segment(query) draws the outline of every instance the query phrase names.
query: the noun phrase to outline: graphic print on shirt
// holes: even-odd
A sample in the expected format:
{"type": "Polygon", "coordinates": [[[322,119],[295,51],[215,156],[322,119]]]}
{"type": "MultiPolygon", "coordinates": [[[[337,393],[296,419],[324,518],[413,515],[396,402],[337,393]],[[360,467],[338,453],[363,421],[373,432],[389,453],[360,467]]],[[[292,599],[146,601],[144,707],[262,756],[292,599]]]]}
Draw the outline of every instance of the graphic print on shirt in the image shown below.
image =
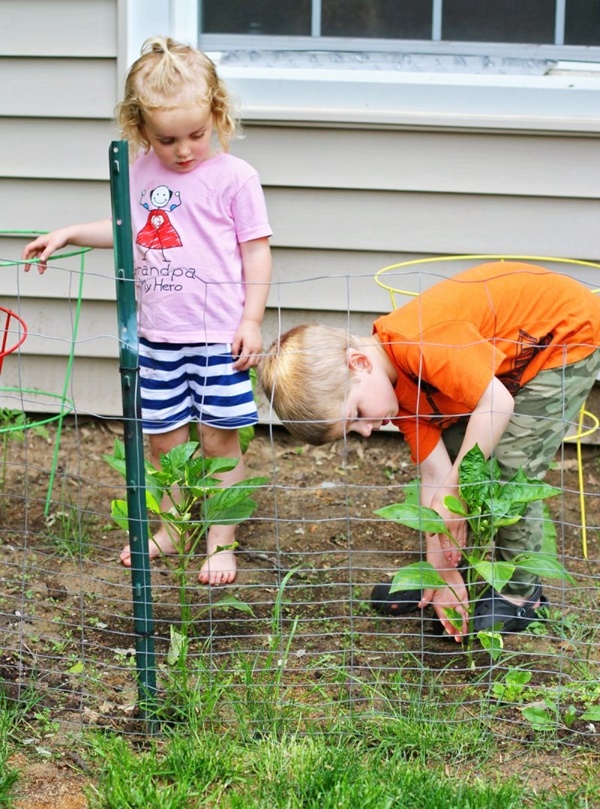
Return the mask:
{"type": "Polygon", "coordinates": [[[169,214],[182,204],[180,191],[172,191],[167,185],[160,185],[150,191],[148,195],[150,202],[146,200],[147,189],[142,190],[141,194],[140,205],[149,212],[145,225],[137,234],[135,242],[146,249],[142,257],[146,258],[150,250],[159,250],[163,260],[168,261],[165,249],[183,246],[178,232],[170,221],[169,214]]]}
{"type": "Polygon", "coordinates": [[[512,367],[509,371],[498,378],[513,396],[521,389],[521,380],[525,371],[528,366],[539,353],[547,348],[552,342],[553,336],[552,331],[540,338],[536,338],[531,335],[522,329],[519,329],[519,336],[518,345],[516,349],[512,367]]]}
{"type": "Polygon", "coordinates": [[[435,424],[440,430],[444,430],[449,426],[457,421],[458,417],[455,415],[444,414],[440,409],[435,397],[440,393],[439,389],[433,384],[422,379],[419,381],[418,377],[413,376],[412,378],[421,394],[426,399],[431,411],[430,413],[423,413],[419,412],[421,408],[419,405],[417,415],[423,418],[427,418],[428,421],[435,424]]]}

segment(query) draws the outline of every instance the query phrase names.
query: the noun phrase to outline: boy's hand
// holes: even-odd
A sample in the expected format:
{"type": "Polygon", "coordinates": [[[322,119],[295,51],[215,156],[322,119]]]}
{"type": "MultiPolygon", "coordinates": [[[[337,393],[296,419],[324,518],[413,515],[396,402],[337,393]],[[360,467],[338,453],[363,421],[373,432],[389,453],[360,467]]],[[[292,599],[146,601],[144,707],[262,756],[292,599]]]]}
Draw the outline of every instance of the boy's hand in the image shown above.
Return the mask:
{"type": "Polygon", "coordinates": [[[237,358],[233,366],[236,370],[245,371],[257,365],[260,359],[263,345],[262,336],[260,326],[256,321],[242,319],[233,340],[232,347],[232,355],[237,358]]]}
{"type": "Polygon", "coordinates": [[[446,560],[451,565],[458,566],[462,559],[461,549],[465,548],[467,543],[467,520],[452,512],[444,505],[444,501],[447,496],[452,496],[458,499],[458,493],[456,489],[449,488],[447,489],[438,489],[432,501],[431,507],[441,516],[449,532],[452,534],[453,540],[447,536],[442,534],[439,535],[439,541],[446,560]]]}
{"type": "MultiPolygon", "coordinates": [[[[39,273],[42,274],[47,270],[47,262],[51,255],[68,244],[68,235],[66,230],[57,230],[47,234],[41,235],[27,245],[24,249],[21,257],[26,260],[36,258],[40,260],[37,264],[39,273]]],[[[32,263],[25,264],[25,273],[30,270],[32,263]]]]}
{"type": "MultiPolygon", "coordinates": [[[[447,634],[454,638],[457,643],[462,641],[463,637],[468,633],[469,618],[468,613],[468,601],[466,589],[463,582],[460,586],[457,581],[451,586],[434,590],[431,603],[443,627],[447,634]],[[446,608],[451,608],[457,611],[460,615],[462,619],[462,626],[458,629],[451,623],[446,613],[446,608]]],[[[462,582],[462,578],[459,573],[460,581],[462,582]]]]}
{"type": "Polygon", "coordinates": [[[436,589],[425,589],[419,607],[423,608],[429,604],[432,605],[445,631],[459,643],[468,631],[469,618],[468,613],[468,594],[461,573],[453,567],[449,567],[445,554],[441,544],[442,535],[433,535],[427,534],[427,560],[447,583],[447,587],[436,589]],[[445,608],[453,608],[462,616],[462,625],[460,629],[455,628],[447,617],[445,608]]]}

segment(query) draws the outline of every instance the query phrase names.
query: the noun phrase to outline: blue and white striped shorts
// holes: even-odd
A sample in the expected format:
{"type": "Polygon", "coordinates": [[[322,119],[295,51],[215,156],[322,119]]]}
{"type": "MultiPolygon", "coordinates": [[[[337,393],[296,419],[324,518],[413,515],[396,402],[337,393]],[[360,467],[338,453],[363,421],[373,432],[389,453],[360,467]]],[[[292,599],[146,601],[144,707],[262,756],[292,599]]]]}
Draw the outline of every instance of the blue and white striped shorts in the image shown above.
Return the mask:
{"type": "Polygon", "coordinates": [[[176,429],[194,420],[220,429],[236,429],[258,423],[257,411],[248,371],[238,371],[233,368],[234,359],[231,353],[231,345],[203,343],[186,345],[167,343],[156,343],[140,338],[139,351],[142,424],[144,433],[160,434],[176,429]]]}

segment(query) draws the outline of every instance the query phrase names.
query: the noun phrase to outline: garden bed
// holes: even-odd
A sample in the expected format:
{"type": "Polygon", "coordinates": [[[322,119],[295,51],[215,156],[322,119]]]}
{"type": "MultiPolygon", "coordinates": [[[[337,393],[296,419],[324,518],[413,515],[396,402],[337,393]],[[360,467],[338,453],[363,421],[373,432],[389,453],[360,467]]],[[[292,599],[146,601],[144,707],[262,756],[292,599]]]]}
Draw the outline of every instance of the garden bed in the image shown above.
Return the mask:
{"type": "MultiPolygon", "coordinates": [[[[523,719],[521,707],[552,695],[560,706],[555,735],[567,744],[597,748],[595,726],[579,717],[598,699],[598,615],[600,498],[598,448],[591,444],[583,447],[589,558],[583,559],[575,446],[566,444],[547,480],[562,489],[562,495],[549,503],[557,528],[557,551],[578,585],[547,582],[544,589],[550,601],[550,620],[506,641],[507,656],[493,670],[486,655],[477,656],[472,667],[456,643],[433,636],[427,614],[400,619],[379,617],[370,610],[368,599],[373,584],[390,578],[398,567],[420,558],[416,532],[375,518],[374,510],[400,500],[414,472],[404,441],[395,432],[376,435],[367,440],[356,437],[320,448],[298,445],[286,432],[259,428],[247,454],[248,475],[266,475],[271,483],[258,493],[256,514],[238,530],[238,579],[233,587],[210,589],[190,578],[193,608],[198,613],[189,658],[209,670],[228,671],[233,688],[243,688],[238,660],[252,660],[264,684],[277,673],[271,670],[274,632],[281,639],[282,682],[289,700],[305,705],[313,723],[338,699],[349,711],[385,710],[384,694],[411,700],[419,689],[425,705],[430,696],[461,705],[460,720],[493,723],[499,734],[525,743],[539,732],[523,719]],[[532,671],[530,683],[494,702],[510,668],[532,671]],[[232,594],[250,610],[220,607],[216,601],[232,594]],[[282,579],[292,573],[276,612],[282,579]],[[561,710],[571,704],[576,712],[568,722],[561,710]]],[[[70,417],[66,420],[50,507],[45,515],[45,500],[54,441],[26,429],[20,442],[11,434],[2,501],[2,530],[0,536],[0,685],[10,700],[19,700],[32,686],[37,696],[37,729],[31,749],[62,750],[68,765],[71,734],[85,727],[112,728],[123,733],[139,731],[130,574],[117,561],[126,537],[110,519],[110,500],[123,495],[122,481],[103,459],[123,431],[119,421],[70,417]]],[[[166,670],[171,626],[179,621],[178,595],[169,566],[162,560],[153,563],[152,576],[159,688],[166,670]]],[[[591,409],[600,412],[598,390],[594,390],[591,409]]],[[[219,722],[232,721],[225,711],[219,722]]]]}

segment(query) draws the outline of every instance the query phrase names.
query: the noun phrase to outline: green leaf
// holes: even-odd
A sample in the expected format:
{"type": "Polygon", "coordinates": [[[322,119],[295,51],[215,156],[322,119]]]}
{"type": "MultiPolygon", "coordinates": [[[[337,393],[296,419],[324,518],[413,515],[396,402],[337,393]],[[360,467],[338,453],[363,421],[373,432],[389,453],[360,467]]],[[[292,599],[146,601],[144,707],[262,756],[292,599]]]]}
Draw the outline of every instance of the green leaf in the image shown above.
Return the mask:
{"type": "Polygon", "coordinates": [[[422,561],[411,564],[401,568],[394,575],[390,589],[390,594],[402,590],[415,590],[445,587],[447,583],[430,563],[422,561]]]}
{"type": "Polygon", "coordinates": [[[544,500],[559,495],[561,490],[535,478],[528,478],[523,469],[519,469],[515,475],[503,486],[503,497],[511,503],[517,503],[526,504],[540,500],[544,500]]]}
{"type": "Polygon", "coordinates": [[[205,612],[217,607],[227,610],[228,609],[234,609],[250,615],[254,617],[255,614],[251,606],[246,602],[242,601],[232,594],[212,602],[199,612],[205,612]]]}
{"type": "Polygon", "coordinates": [[[582,720],[593,722],[600,722],[600,705],[593,705],[588,708],[581,716],[582,720]]]}
{"type": "Polygon", "coordinates": [[[412,478],[404,488],[404,503],[418,506],[420,503],[420,478],[412,478]]]}
{"type": "Polygon", "coordinates": [[[511,563],[503,561],[473,560],[472,565],[480,576],[485,581],[499,592],[503,591],[502,590],[511,579],[515,570],[515,565],[511,563]]]}
{"type": "Polygon", "coordinates": [[[193,455],[198,447],[198,442],[186,442],[176,446],[167,453],[161,455],[161,470],[166,473],[172,472],[172,470],[183,468],[193,455]]]}
{"type": "Polygon", "coordinates": [[[168,665],[173,666],[185,655],[187,647],[187,640],[186,636],[178,632],[173,625],[170,625],[170,643],[167,658],[168,665]]]}
{"type": "Polygon", "coordinates": [[[444,504],[448,510],[453,513],[458,514],[463,516],[467,516],[468,512],[465,507],[464,503],[460,499],[450,495],[444,498],[444,504]]]}
{"type": "Polygon", "coordinates": [[[481,512],[485,503],[494,495],[499,486],[498,482],[501,477],[501,471],[495,458],[486,460],[479,446],[476,444],[462,459],[459,468],[459,489],[460,495],[467,505],[470,514],[476,514],[481,512]]]}
{"type": "Polygon", "coordinates": [[[499,659],[503,651],[503,639],[500,633],[489,630],[482,630],[477,633],[478,639],[485,650],[489,653],[493,660],[499,659]]]}
{"type": "Polygon", "coordinates": [[[229,487],[216,490],[211,496],[200,502],[202,520],[209,524],[234,524],[248,519],[255,511],[257,504],[250,496],[256,489],[268,482],[266,478],[251,478],[235,484],[229,487]]]}
{"type": "Polygon", "coordinates": [[[572,584],[576,583],[573,577],[560,562],[557,558],[541,553],[532,552],[520,554],[513,558],[513,564],[518,568],[541,578],[565,580],[572,584]]]}
{"type": "Polygon", "coordinates": [[[399,503],[384,507],[373,512],[379,516],[427,533],[437,534],[441,533],[450,536],[444,521],[437,512],[427,507],[405,503],[399,503]]]}
{"type": "Polygon", "coordinates": [[[113,500],[111,503],[111,515],[119,527],[126,531],[129,529],[128,512],[127,502],[123,500],[113,500]]]}
{"type": "Polygon", "coordinates": [[[453,627],[458,630],[462,630],[463,620],[461,613],[458,612],[458,610],[452,607],[445,607],[443,611],[453,627]]]}
{"type": "Polygon", "coordinates": [[[536,706],[528,706],[521,709],[522,714],[527,721],[529,721],[535,731],[548,731],[554,729],[556,725],[556,718],[554,714],[546,708],[538,705],[536,706]]]}
{"type": "Polygon", "coordinates": [[[510,668],[507,672],[505,678],[506,683],[512,686],[524,686],[530,682],[532,678],[532,674],[530,671],[518,668],[510,668]]]}
{"type": "Polygon", "coordinates": [[[162,510],[162,489],[157,489],[153,487],[152,489],[146,488],[146,504],[147,510],[155,514],[160,514],[162,510]]]}

